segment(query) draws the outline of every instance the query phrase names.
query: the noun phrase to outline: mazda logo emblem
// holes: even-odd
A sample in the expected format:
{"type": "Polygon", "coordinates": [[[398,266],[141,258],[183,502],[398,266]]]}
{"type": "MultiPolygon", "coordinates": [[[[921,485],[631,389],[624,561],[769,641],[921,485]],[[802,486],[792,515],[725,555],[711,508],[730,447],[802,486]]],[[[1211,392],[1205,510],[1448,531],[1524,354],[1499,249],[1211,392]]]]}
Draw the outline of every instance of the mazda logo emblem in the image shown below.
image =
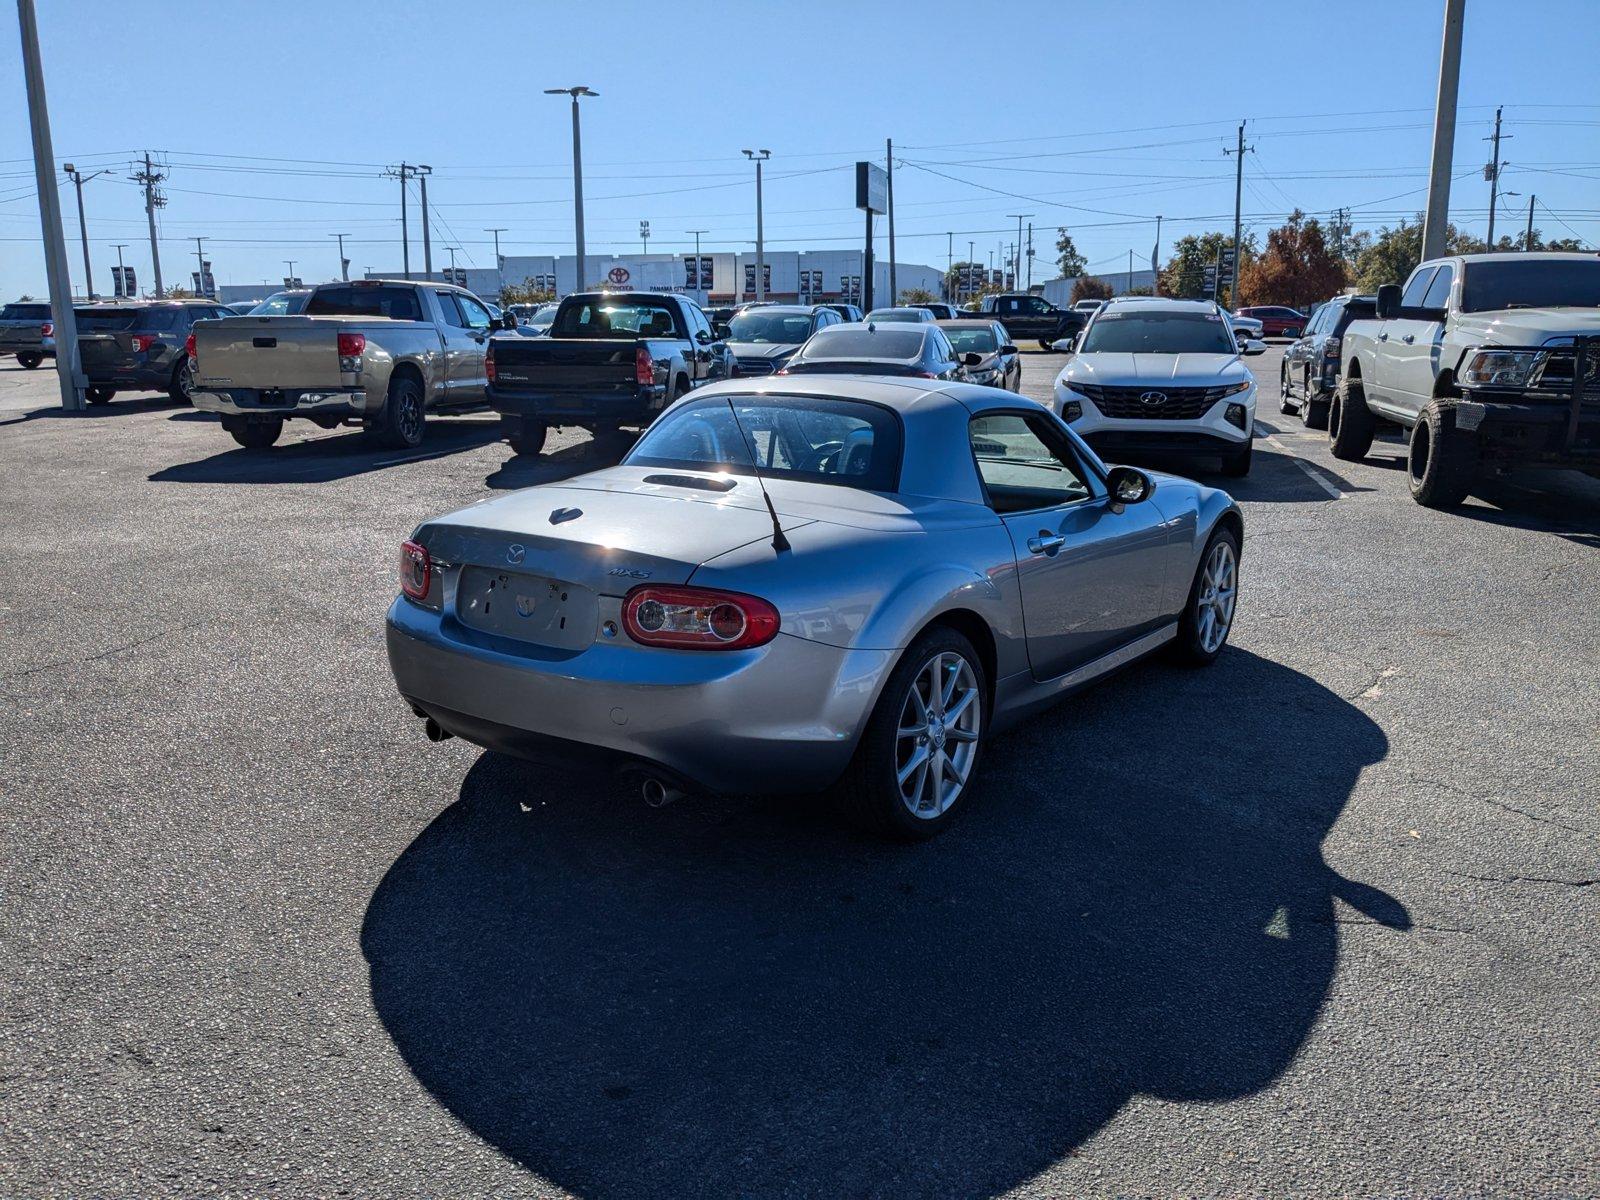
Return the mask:
{"type": "Polygon", "coordinates": [[[513,544],[508,548],[506,556],[508,563],[515,564],[521,564],[524,559],[526,551],[524,546],[520,544],[513,544]]]}
{"type": "Polygon", "coordinates": [[[1168,398],[1165,393],[1158,391],[1146,391],[1139,396],[1139,400],[1141,404],[1152,407],[1162,405],[1166,403],[1168,398]]]}

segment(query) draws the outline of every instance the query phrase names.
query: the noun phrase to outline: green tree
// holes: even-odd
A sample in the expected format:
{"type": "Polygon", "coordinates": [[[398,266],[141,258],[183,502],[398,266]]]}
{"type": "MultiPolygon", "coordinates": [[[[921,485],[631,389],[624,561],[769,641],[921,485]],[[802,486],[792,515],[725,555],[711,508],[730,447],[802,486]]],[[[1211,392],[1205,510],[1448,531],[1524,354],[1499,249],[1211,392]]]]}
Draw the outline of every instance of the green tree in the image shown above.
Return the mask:
{"type": "Polygon", "coordinates": [[[1075,278],[1082,275],[1087,264],[1087,260],[1077,249],[1068,229],[1064,227],[1058,227],[1058,235],[1056,240],[1057,260],[1062,278],[1075,278]]]}
{"type": "Polygon", "coordinates": [[[926,289],[918,287],[901,290],[899,303],[911,306],[915,306],[938,301],[939,297],[926,289]]]}
{"type": "Polygon", "coordinates": [[[525,278],[521,284],[504,283],[499,294],[499,303],[502,307],[514,304],[537,304],[555,300],[555,293],[547,288],[537,288],[531,278],[525,278]]]}
{"type": "Polygon", "coordinates": [[[1241,274],[1239,292],[1253,304],[1284,305],[1306,311],[1310,305],[1340,292],[1346,284],[1344,266],[1328,248],[1323,228],[1315,218],[1308,220],[1297,208],[1284,225],[1268,232],[1265,251],[1247,263],[1241,274]]]}
{"type": "Polygon", "coordinates": [[[1074,305],[1081,300],[1090,299],[1110,299],[1114,294],[1114,288],[1108,283],[1094,276],[1079,275],[1074,285],[1068,303],[1074,305]]]}
{"type": "Polygon", "coordinates": [[[168,299],[187,299],[196,297],[196,292],[175,284],[166,288],[160,295],[168,299]]]}
{"type": "MultiPolygon", "coordinates": [[[[1175,243],[1171,256],[1161,273],[1161,294],[1168,297],[1188,299],[1210,299],[1204,287],[1204,267],[1216,264],[1222,249],[1232,245],[1232,233],[1218,232],[1184,235],[1175,243]]],[[[1247,267],[1257,252],[1254,234],[1247,233],[1242,236],[1240,249],[1241,271],[1247,267]]],[[[1218,301],[1228,306],[1228,289],[1221,289],[1218,301]]]]}
{"type": "MultiPolygon", "coordinates": [[[[1403,219],[1395,228],[1382,227],[1363,248],[1355,261],[1354,282],[1359,291],[1370,294],[1383,284],[1399,284],[1405,281],[1421,260],[1423,217],[1419,212],[1412,223],[1403,219]]],[[[1446,224],[1445,253],[1450,254],[1475,253],[1485,250],[1485,242],[1459,230],[1452,224],[1446,224]]],[[[1499,240],[1496,250],[1509,251],[1517,248],[1507,236],[1499,240]]]]}

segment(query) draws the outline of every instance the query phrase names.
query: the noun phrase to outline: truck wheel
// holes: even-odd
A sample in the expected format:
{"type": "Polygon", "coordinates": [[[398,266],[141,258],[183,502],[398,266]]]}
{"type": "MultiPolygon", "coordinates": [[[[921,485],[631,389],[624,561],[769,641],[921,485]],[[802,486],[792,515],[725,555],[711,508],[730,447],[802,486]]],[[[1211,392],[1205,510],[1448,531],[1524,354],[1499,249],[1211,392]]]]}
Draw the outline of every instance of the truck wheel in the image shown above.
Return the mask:
{"type": "Polygon", "coordinates": [[[168,383],[167,392],[172,401],[183,404],[192,404],[193,377],[189,369],[189,361],[187,356],[180,356],[175,364],[168,383]]]}
{"type": "Polygon", "coordinates": [[[547,438],[548,427],[544,421],[508,416],[502,418],[502,430],[516,455],[536,456],[541,453],[547,438]]]}
{"type": "Polygon", "coordinates": [[[1287,363],[1280,367],[1280,413],[1287,415],[1298,415],[1299,407],[1296,401],[1291,396],[1287,363]]]}
{"type": "Polygon", "coordinates": [[[42,363],[42,356],[38,354],[27,353],[17,354],[17,360],[24,368],[30,370],[35,369],[42,363]]]}
{"type": "Polygon", "coordinates": [[[86,389],[85,394],[87,402],[91,405],[100,406],[109,403],[116,393],[114,388],[103,386],[93,386],[86,389]]]}
{"type": "Polygon", "coordinates": [[[1453,408],[1442,407],[1435,399],[1421,413],[1410,434],[1407,472],[1409,489],[1414,500],[1424,506],[1434,508],[1453,508],[1465,501],[1475,476],[1478,463],[1477,437],[1456,428],[1456,414],[1453,408]]]}
{"type": "Polygon", "coordinates": [[[905,841],[927,840],[944,829],[969,803],[987,732],[987,681],[982,660],[967,639],[950,627],[936,626],[914,641],[895,666],[862,734],[854,756],[835,792],[836,803],[847,818],[871,831],[905,841]]]}
{"type": "Polygon", "coordinates": [[[1229,477],[1240,478],[1247,476],[1251,468],[1253,453],[1253,440],[1247,440],[1242,447],[1223,456],[1221,466],[1222,474],[1229,477]]]}
{"type": "Polygon", "coordinates": [[[1329,410],[1328,427],[1331,454],[1336,458],[1347,461],[1359,461],[1369,452],[1376,432],[1377,421],[1366,404],[1363,388],[1359,380],[1346,376],[1340,382],[1329,410]]]}
{"type": "Polygon", "coordinates": [[[420,384],[409,375],[400,375],[392,380],[382,409],[373,427],[374,433],[381,445],[394,449],[412,449],[423,441],[425,423],[424,398],[420,384]]]}
{"type": "Polygon", "coordinates": [[[264,449],[274,445],[281,435],[284,423],[282,417],[254,418],[239,416],[224,416],[223,421],[224,427],[239,445],[248,449],[264,449]]]}

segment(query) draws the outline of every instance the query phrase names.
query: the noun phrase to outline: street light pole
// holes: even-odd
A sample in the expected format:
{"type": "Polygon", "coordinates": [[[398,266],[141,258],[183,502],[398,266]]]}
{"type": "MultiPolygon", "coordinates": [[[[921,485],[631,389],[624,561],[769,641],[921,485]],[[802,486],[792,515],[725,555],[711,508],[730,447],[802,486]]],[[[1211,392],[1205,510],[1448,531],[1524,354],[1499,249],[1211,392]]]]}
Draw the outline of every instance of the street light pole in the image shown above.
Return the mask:
{"type": "Polygon", "coordinates": [[[342,233],[337,233],[330,235],[338,239],[340,266],[342,280],[348,282],[349,277],[348,268],[348,261],[345,256],[343,248],[343,238],[350,235],[342,233]]]}
{"type": "Polygon", "coordinates": [[[762,178],[762,164],[771,157],[771,151],[767,149],[752,150],[746,148],[741,152],[756,165],[756,241],[755,294],[757,302],[765,299],[764,277],[765,277],[762,178]]]}
{"type": "Polygon", "coordinates": [[[73,180],[75,186],[80,232],[85,271],[85,294],[90,301],[96,299],[92,281],[92,275],[83,198],[83,183],[108,172],[104,169],[86,177],[71,163],[67,163],[62,165],[64,173],[73,180]]]}
{"type": "Polygon", "coordinates": [[[1023,221],[1035,214],[1007,214],[1016,218],[1018,223],[1018,235],[1012,260],[1013,272],[1013,289],[1021,284],[1022,280],[1020,257],[1023,245],[1023,221]]]}
{"type": "Polygon", "coordinates": [[[445,247],[450,254],[451,267],[450,265],[450,282],[456,283],[456,260],[455,255],[459,247],[451,246],[445,247]]]}
{"type": "Polygon", "coordinates": [[[283,260],[288,268],[288,279],[285,286],[293,287],[294,272],[294,268],[296,260],[283,260]]]}
{"type": "Polygon", "coordinates": [[[1429,181],[1421,254],[1423,260],[1437,258],[1445,253],[1458,95],[1464,12],[1464,0],[1446,0],[1429,181]]]}
{"type": "Polygon", "coordinates": [[[502,260],[500,255],[499,234],[506,231],[508,227],[498,227],[490,229],[485,229],[484,232],[490,232],[493,236],[497,278],[500,290],[503,291],[505,286],[502,260]]]}
{"type": "Polygon", "coordinates": [[[431,276],[431,249],[430,226],[427,199],[427,179],[431,172],[431,166],[420,165],[415,168],[415,173],[419,179],[420,201],[423,241],[425,278],[431,276]]]}
{"type": "Polygon", "coordinates": [[[1527,223],[1524,246],[1524,252],[1533,250],[1533,240],[1534,230],[1533,225],[1536,194],[1530,194],[1529,201],[1527,223]]]}
{"type": "Polygon", "coordinates": [[[559,95],[563,94],[571,96],[571,108],[573,156],[574,207],[576,244],[576,275],[574,291],[584,290],[586,273],[581,153],[581,136],[579,106],[580,97],[599,95],[587,86],[580,85],[567,88],[545,88],[545,94],[559,95]]]}

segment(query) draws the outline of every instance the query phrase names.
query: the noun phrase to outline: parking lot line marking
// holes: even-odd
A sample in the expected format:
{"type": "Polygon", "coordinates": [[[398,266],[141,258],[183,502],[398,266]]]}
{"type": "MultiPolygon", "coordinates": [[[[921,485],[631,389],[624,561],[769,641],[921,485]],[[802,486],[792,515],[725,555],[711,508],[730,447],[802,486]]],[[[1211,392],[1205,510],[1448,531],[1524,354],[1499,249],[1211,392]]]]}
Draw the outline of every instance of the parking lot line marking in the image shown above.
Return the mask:
{"type": "Polygon", "coordinates": [[[1270,435],[1264,440],[1291,459],[1306,475],[1332,498],[1336,500],[1343,499],[1345,493],[1315,466],[1297,455],[1274,435],[1270,435]]]}

